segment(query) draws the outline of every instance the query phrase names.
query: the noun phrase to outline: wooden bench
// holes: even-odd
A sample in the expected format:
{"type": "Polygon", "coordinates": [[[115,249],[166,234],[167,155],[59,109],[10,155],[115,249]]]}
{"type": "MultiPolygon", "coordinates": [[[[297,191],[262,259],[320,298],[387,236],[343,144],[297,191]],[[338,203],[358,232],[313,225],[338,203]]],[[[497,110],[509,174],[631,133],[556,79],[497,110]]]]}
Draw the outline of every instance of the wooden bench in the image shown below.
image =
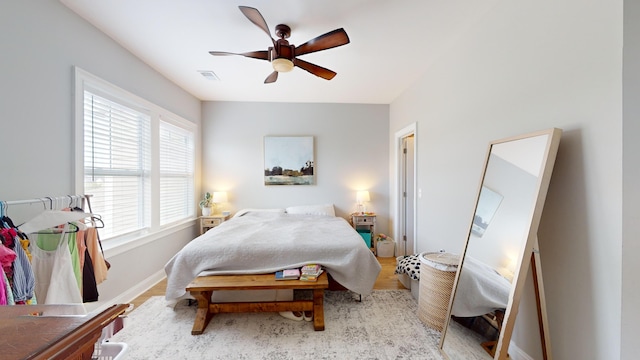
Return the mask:
{"type": "Polygon", "coordinates": [[[186,289],[198,302],[198,307],[192,332],[192,336],[202,334],[214,314],[219,313],[240,312],[313,311],[313,324],[316,331],[324,331],[324,323],[323,302],[324,290],[328,288],[329,284],[326,272],[323,272],[316,282],[311,282],[295,280],[275,280],[274,274],[237,275],[215,275],[198,277],[189,284],[186,289]],[[226,290],[257,290],[259,289],[308,289],[313,290],[313,300],[274,301],[270,302],[237,302],[211,303],[211,297],[213,291],[226,290]]]}

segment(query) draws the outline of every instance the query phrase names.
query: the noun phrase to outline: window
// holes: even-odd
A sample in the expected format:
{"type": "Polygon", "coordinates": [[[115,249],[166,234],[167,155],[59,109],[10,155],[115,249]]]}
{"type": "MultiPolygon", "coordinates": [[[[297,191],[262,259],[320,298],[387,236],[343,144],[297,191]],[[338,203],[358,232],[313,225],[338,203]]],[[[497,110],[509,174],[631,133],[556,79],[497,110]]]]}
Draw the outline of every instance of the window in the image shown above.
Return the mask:
{"type": "Polygon", "coordinates": [[[194,194],[194,137],[193,133],[164,121],[160,121],[160,194],[160,225],[164,225],[184,218],[193,214],[194,194]]]}
{"type": "Polygon", "coordinates": [[[84,193],[93,195],[91,209],[105,218],[105,226],[101,233],[105,239],[151,227],[150,207],[144,205],[149,203],[151,186],[150,171],[151,167],[150,160],[150,115],[141,112],[85,90],[84,99],[84,193]]]}
{"type": "Polygon", "coordinates": [[[92,195],[91,202],[93,212],[102,216],[104,227],[101,231],[101,238],[105,240],[123,237],[134,237],[158,231],[162,228],[193,218],[195,214],[194,179],[195,149],[195,125],[157,106],[124,91],[79,69],[76,69],[76,101],[81,103],[77,108],[76,134],[78,147],[81,151],[76,152],[76,188],[81,193],[92,195]]]}

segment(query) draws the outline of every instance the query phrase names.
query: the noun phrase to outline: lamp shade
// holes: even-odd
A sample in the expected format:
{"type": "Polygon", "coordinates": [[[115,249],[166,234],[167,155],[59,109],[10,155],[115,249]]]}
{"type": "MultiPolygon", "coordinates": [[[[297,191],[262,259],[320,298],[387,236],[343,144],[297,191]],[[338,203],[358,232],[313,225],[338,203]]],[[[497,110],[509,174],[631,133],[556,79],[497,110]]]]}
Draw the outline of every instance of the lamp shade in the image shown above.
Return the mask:
{"type": "Polygon", "coordinates": [[[294,69],[294,65],[292,61],[285,58],[277,58],[273,60],[272,61],[272,65],[274,70],[278,72],[288,72],[294,69]]]}
{"type": "Polygon", "coordinates": [[[213,198],[212,202],[215,203],[225,203],[228,201],[227,194],[226,192],[214,192],[213,194],[213,198]]]}
{"type": "Polygon", "coordinates": [[[356,195],[356,199],[358,203],[369,202],[370,200],[370,196],[368,191],[358,191],[356,195]]]}

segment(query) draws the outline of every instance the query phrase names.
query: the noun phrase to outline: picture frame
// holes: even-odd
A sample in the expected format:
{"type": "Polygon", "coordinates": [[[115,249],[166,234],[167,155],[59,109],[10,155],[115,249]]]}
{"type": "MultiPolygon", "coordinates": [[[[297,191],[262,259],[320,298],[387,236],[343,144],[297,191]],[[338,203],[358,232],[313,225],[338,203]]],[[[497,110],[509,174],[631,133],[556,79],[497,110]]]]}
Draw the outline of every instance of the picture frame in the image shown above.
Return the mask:
{"type": "Polygon", "coordinates": [[[263,140],[264,146],[264,184],[269,186],[272,185],[311,185],[315,184],[315,167],[314,136],[265,136],[263,140]]]}
{"type": "Polygon", "coordinates": [[[489,225],[503,198],[503,196],[485,186],[482,186],[477,208],[472,226],[472,233],[481,238],[489,225]]]}

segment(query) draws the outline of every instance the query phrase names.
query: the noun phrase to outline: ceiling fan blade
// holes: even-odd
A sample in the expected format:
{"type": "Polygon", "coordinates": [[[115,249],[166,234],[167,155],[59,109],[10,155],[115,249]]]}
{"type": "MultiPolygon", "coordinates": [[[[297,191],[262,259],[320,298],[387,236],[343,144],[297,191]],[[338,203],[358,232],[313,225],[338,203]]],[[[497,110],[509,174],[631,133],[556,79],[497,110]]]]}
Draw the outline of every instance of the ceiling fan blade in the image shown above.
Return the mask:
{"type": "Polygon", "coordinates": [[[322,67],[296,58],[294,61],[294,65],[299,67],[319,77],[323,78],[327,80],[331,80],[337,73],[328,69],[322,67]]]}
{"type": "Polygon", "coordinates": [[[350,42],[349,38],[347,34],[343,28],[340,28],[319,36],[295,48],[295,55],[297,56],[332,48],[344,45],[350,42]]]}
{"type": "Polygon", "coordinates": [[[212,55],[217,56],[221,56],[238,55],[256,59],[269,60],[269,52],[267,51],[257,51],[241,53],[235,53],[219,51],[210,51],[209,53],[212,55]]]}
{"type": "Polygon", "coordinates": [[[277,71],[273,71],[265,80],[264,83],[266,84],[270,83],[274,83],[277,79],[278,77],[278,73],[277,71]]]}
{"type": "Polygon", "coordinates": [[[264,31],[269,37],[274,45],[275,47],[276,42],[271,36],[268,26],[265,20],[259,11],[255,8],[244,6],[239,6],[240,11],[253,23],[264,31]]]}

